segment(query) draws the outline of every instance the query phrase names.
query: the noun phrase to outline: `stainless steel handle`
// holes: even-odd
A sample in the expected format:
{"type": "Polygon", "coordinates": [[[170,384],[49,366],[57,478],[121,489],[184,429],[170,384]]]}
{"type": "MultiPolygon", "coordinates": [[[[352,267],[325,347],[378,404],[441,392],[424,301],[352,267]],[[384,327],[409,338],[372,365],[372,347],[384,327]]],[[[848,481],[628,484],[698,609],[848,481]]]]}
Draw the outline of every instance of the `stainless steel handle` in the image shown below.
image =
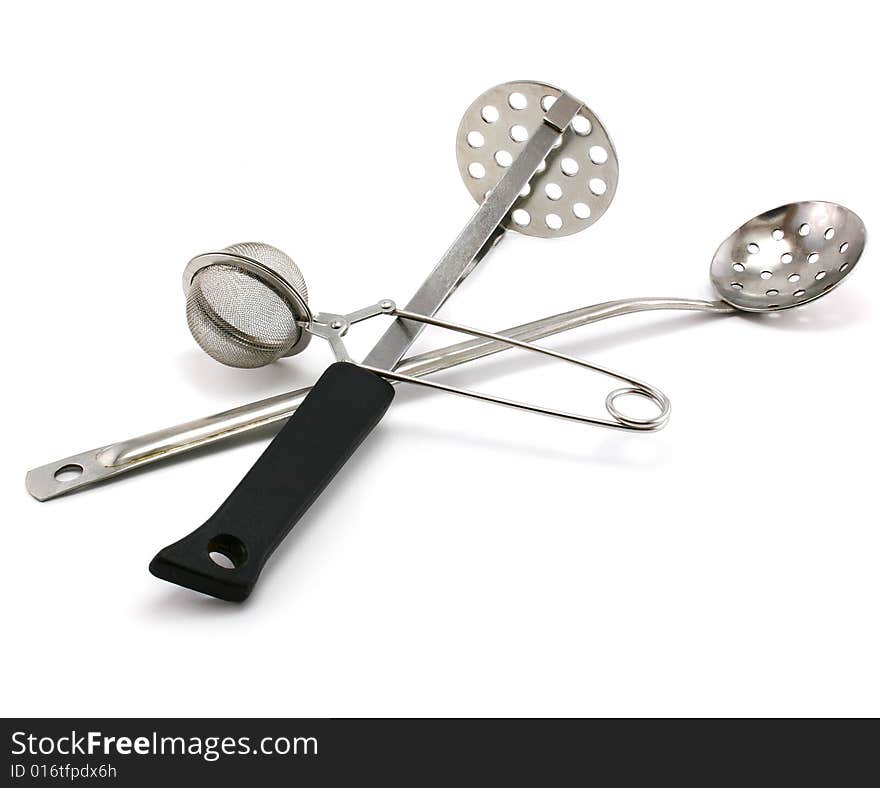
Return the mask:
{"type": "MultiPolygon", "coordinates": [[[[206,417],[66,457],[33,469],[26,474],[26,487],[31,496],[43,501],[73,492],[139,467],[269,425],[283,421],[290,417],[309,392],[309,387],[275,396],[206,417]],[[63,481],[68,473],[74,477],[63,481]]],[[[724,302],[668,298],[643,298],[612,301],[577,309],[520,325],[499,333],[505,337],[531,342],[601,320],[633,313],[656,310],[684,310],[726,314],[737,311],[724,302]]],[[[506,350],[510,347],[488,339],[473,339],[407,358],[396,370],[412,377],[421,377],[506,350]]]]}

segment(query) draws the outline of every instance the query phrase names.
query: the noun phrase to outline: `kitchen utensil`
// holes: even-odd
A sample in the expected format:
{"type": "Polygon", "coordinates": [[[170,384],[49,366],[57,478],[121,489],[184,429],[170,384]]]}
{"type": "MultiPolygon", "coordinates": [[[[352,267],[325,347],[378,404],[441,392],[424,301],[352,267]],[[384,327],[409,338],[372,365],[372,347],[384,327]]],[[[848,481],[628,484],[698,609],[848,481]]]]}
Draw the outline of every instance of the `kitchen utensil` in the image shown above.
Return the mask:
{"type": "Polygon", "coordinates": [[[545,355],[610,376],[624,383],[627,387],[611,391],[606,398],[606,407],[613,420],[584,416],[492,396],[468,390],[425,381],[403,373],[357,364],[361,368],[394,382],[408,382],[483,401],[587,424],[617,429],[652,431],[662,428],[668,419],[669,405],[667,398],[656,389],[642,382],[588,362],[515,339],[398,309],[392,300],[387,299],[349,314],[323,313],[313,314],[308,306],[304,281],[299,270],[286,254],[267,244],[253,242],[227,247],[223,250],[196,256],[187,266],[184,275],[188,322],[197,342],[215,359],[233,366],[263,366],[284,355],[291,355],[307,343],[306,333],[328,340],[338,362],[354,363],[342,340],[352,325],[380,315],[386,315],[443,328],[545,355]],[[646,418],[629,418],[615,407],[615,401],[624,394],[642,395],[654,402],[658,409],[657,416],[646,418]],[[206,276],[211,283],[209,289],[201,285],[206,276]],[[295,271],[297,281],[294,285],[288,274],[295,271]],[[264,308],[267,315],[254,316],[264,308]]]}
{"type": "MultiPolygon", "coordinates": [[[[37,499],[43,501],[74,492],[138,468],[288,419],[312,389],[308,387],[263,399],[209,416],[69,456],[30,470],[26,478],[27,491],[37,499]]],[[[407,358],[397,367],[397,371],[415,377],[421,377],[509,349],[509,345],[486,339],[475,339],[432,350],[407,358]]],[[[610,305],[629,303],[624,301],[584,307],[533,321],[499,332],[500,337],[532,342],[614,315],[603,312],[610,305]]],[[[721,303],[717,311],[726,312],[730,309],[721,303]]],[[[697,310],[706,302],[694,301],[697,310]]]]}
{"type": "Polygon", "coordinates": [[[252,368],[262,367],[284,356],[291,356],[305,349],[312,334],[301,327],[300,322],[311,320],[306,283],[300,269],[284,252],[268,244],[243,243],[227,247],[219,252],[200,255],[190,261],[184,274],[184,292],[186,296],[186,317],[191,334],[203,350],[216,360],[233,367],[252,368]]]}
{"type": "Polygon", "coordinates": [[[762,214],[747,222],[725,240],[716,252],[710,270],[712,284],[725,302],[738,309],[750,312],[766,312],[792,308],[816,299],[836,287],[855,266],[863,250],[866,238],[864,223],[855,213],[835,203],[816,201],[806,201],[785,205],[762,214]]]}
{"type": "MultiPolygon", "coordinates": [[[[761,276],[767,270],[783,285],[783,297],[797,307],[827,292],[853,270],[863,251],[866,235],[863,223],[853,212],[829,202],[804,202],[779,207],[745,223],[721,244],[711,263],[712,280],[730,301],[669,298],[624,299],[585,307],[538,320],[500,332],[503,336],[531,342],[597,321],[642,311],[665,310],[687,310],[730,315],[746,308],[745,297],[752,308],[753,288],[740,280],[748,268],[750,283],[771,281],[761,276]],[[807,288],[787,279],[801,267],[808,269],[805,282],[824,283],[809,299],[807,288]],[[749,253],[748,243],[757,243],[759,252],[749,253]],[[801,236],[801,225],[807,224],[811,231],[801,236]],[[812,264],[808,261],[811,254],[821,255],[812,264]],[[793,298],[799,288],[805,291],[802,297],[793,298]],[[833,280],[828,278],[829,268],[835,271],[833,280]],[[742,289],[733,286],[734,281],[744,285],[742,289]],[[825,239],[828,228],[835,232],[825,239]],[[815,279],[823,269],[827,275],[815,279]]],[[[27,476],[27,491],[40,500],[47,500],[164,459],[287,419],[293,414],[310,389],[300,389],[183,424],[63,458],[31,470],[27,476]]],[[[508,347],[491,340],[471,340],[413,356],[400,364],[399,371],[411,376],[426,375],[504,350],[508,347]]],[[[764,302],[757,293],[758,302],[768,311],[782,310],[784,301],[768,291],[781,288],[764,285],[764,302]]]]}
{"type": "MultiPolygon", "coordinates": [[[[509,212],[515,223],[509,226],[544,237],[578,231],[590,225],[607,207],[613,195],[617,169],[613,147],[598,119],[578,99],[547,84],[520,81],[495,87],[478,98],[463,117],[464,142],[475,151],[493,148],[500,138],[497,122],[507,127],[510,145],[494,151],[492,173],[475,157],[467,169],[468,177],[480,182],[479,209],[404,309],[387,308],[396,317],[361,365],[351,364],[339,341],[346,322],[361,318],[359,314],[323,323],[307,315],[308,305],[300,292],[262,260],[247,258],[258,266],[238,273],[250,278],[253,273],[287,302],[300,327],[323,335],[334,347],[338,360],[321,377],[304,402],[216,513],[192,534],[160,551],[149,566],[153,575],[228,600],[241,601],[249,595],[267,558],[386,412],[395,392],[387,380],[427,322],[452,327],[432,317],[501,236],[509,212]],[[565,190],[546,190],[543,195],[526,188],[538,169],[575,179],[581,166],[597,173],[580,196],[590,213],[561,216],[552,210],[544,214],[544,229],[531,222],[532,214],[545,210],[548,200],[558,202],[565,190]],[[602,160],[590,159],[590,143],[604,150],[602,160]],[[515,211],[527,212],[530,220],[516,221],[515,211]],[[581,130],[569,128],[577,116],[581,130]],[[220,564],[213,557],[219,554],[228,559],[220,564]]],[[[249,344],[248,357],[288,352],[275,341],[251,343],[246,327],[263,327],[265,320],[246,316],[266,301],[248,301],[253,294],[249,286],[221,324],[211,319],[196,322],[228,335],[234,345],[249,344]]],[[[668,404],[658,393],[636,381],[627,391],[651,397],[668,412],[668,404]]],[[[614,391],[605,403],[619,428],[627,420],[616,410],[614,391]]],[[[460,327],[453,327],[489,339],[502,338],[460,327]]],[[[194,278],[208,265],[195,262],[194,278]]],[[[535,349],[515,340],[504,340],[526,349],[535,349]]],[[[539,351],[578,363],[551,351],[539,351]]],[[[224,275],[222,262],[216,276],[224,275]]],[[[221,349],[219,356],[233,355],[221,349]]]]}

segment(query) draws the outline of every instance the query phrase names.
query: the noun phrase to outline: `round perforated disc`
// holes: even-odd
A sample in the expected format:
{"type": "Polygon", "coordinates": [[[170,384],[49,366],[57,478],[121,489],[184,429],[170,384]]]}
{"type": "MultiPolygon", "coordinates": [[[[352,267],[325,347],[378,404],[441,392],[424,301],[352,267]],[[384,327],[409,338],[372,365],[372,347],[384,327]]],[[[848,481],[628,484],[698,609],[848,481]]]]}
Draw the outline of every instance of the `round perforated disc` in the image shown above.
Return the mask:
{"type": "MultiPolygon", "coordinates": [[[[516,202],[503,223],[506,228],[537,237],[557,237],[572,234],[588,227],[604,213],[614,196],[618,178],[618,163],[613,145],[600,121],[587,107],[583,107],[563,135],[559,145],[553,149],[516,202]]],[[[558,88],[539,82],[518,81],[505,83],[492,88],[476,99],[464,114],[458,130],[456,150],[459,169],[466,186],[476,201],[481,203],[522,150],[552,104],[562,91],[558,88]]]]}

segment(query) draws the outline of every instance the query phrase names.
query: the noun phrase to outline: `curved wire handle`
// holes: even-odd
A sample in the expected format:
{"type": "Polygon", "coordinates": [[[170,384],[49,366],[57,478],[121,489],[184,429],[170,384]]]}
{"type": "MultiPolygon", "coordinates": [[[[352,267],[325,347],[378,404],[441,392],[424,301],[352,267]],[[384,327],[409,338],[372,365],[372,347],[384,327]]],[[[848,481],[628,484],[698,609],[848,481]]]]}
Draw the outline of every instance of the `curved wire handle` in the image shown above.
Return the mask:
{"type": "Polygon", "coordinates": [[[579,423],[629,431],[650,432],[662,429],[668,421],[671,410],[670,401],[660,390],[644,382],[593,363],[530,343],[397,308],[393,300],[385,299],[376,304],[346,315],[323,313],[316,314],[311,321],[300,323],[305,329],[329,342],[338,361],[347,361],[390,380],[410,383],[469,398],[529,412],[551,416],[579,423]],[[508,399],[471,390],[454,387],[352,361],[342,340],[351,325],[382,314],[422,323],[497,342],[540,354],[609,376],[626,384],[606,395],[605,406],[612,419],[597,418],[508,399]],[[659,412],[654,417],[638,418],[627,416],[618,409],[616,402],[619,397],[630,394],[642,396],[654,403],[659,412]]]}

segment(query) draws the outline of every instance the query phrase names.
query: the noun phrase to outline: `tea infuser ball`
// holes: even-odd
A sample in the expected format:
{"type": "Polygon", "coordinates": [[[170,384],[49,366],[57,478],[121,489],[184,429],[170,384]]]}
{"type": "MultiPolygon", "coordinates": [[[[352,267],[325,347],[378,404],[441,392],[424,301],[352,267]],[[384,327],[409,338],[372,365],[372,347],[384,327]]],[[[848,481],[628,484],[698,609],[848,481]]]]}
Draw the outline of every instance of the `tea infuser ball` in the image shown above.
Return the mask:
{"type": "Polygon", "coordinates": [[[300,325],[311,321],[306,284],[301,271],[291,258],[279,249],[265,243],[247,242],[225,247],[219,251],[200,254],[189,262],[183,276],[187,321],[191,334],[202,349],[217,361],[232,367],[253,368],[264,366],[280,358],[302,352],[312,335],[300,325]]]}

